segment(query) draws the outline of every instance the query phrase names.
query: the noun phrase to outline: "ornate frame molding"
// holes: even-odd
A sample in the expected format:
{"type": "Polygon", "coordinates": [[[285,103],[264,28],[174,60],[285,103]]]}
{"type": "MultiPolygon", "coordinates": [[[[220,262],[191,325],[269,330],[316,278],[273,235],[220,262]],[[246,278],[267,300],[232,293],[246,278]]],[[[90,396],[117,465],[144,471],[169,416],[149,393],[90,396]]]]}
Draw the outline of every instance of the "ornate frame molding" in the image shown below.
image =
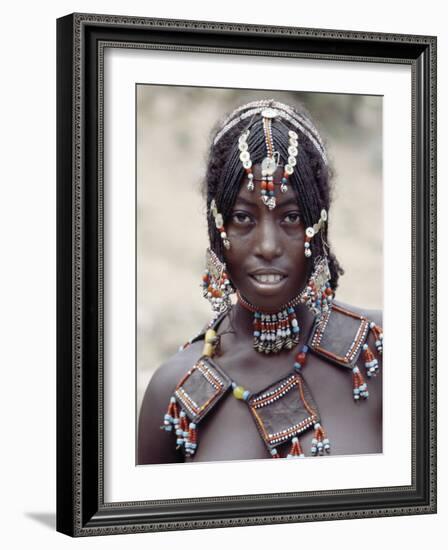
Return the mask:
{"type": "Polygon", "coordinates": [[[58,123],[58,222],[58,451],[57,530],[72,536],[85,536],[152,531],[219,527],[436,513],[436,64],[436,37],[207,22],[84,14],[73,14],[58,20],[58,103],[57,107],[58,123]],[[178,51],[244,54],[265,56],[408,64],[412,69],[412,290],[412,331],[415,336],[412,353],[412,482],[410,486],[349,490],[136,502],[104,503],[102,430],[103,380],[103,113],[104,47],[117,48],[145,48],[178,51]],[[97,420],[86,424],[86,415],[97,420]]]}

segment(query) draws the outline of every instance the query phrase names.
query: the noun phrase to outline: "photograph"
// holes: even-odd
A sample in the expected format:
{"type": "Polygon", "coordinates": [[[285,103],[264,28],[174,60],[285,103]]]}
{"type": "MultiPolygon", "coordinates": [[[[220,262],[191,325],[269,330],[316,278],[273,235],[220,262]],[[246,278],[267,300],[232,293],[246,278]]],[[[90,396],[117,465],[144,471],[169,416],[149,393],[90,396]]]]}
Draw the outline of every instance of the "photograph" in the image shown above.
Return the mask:
{"type": "Polygon", "coordinates": [[[136,176],[137,446],[137,464],[297,458],[382,453],[383,252],[382,96],[369,95],[149,85],[136,84],[136,176]]]}

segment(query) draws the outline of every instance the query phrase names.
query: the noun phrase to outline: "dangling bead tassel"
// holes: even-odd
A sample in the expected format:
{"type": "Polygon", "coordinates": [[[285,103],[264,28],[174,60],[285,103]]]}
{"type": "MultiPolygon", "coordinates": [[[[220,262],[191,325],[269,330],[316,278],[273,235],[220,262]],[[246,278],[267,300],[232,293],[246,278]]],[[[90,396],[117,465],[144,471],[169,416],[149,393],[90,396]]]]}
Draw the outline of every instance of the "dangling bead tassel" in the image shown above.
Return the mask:
{"type": "Polygon", "coordinates": [[[305,456],[301,447],[299,441],[297,437],[292,438],[292,445],[290,451],[287,456],[286,458],[288,459],[293,458],[304,458],[305,456]]]}
{"type": "Polygon", "coordinates": [[[178,425],[176,429],[176,437],[177,435],[176,443],[177,449],[185,445],[186,439],[188,435],[188,426],[185,411],[181,410],[179,417],[178,425]]]}
{"type": "Polygon", "coordinates": [[[381,328],[377,326],[374,322],[371,322],[369,326],[374,336],[375,340],[375,344],[378,354],[382,355],[383,349],[383,333],[381,328]]]}
{"type": "Polygon", "coordinates": [[[315,430],[314,437],[312,440],[312,445],[311,452],[313,456],[323,455],[325,451],[328,455],[331,449],[329,440],[326,436],[326,434],[320,423],[315,423],[314,428],[315,430]]]}
{"type": "Polygon", "coordinates": [[[192,456],[195,452],[197,447],[197,435],[196,424],[192,422],[189,425],[189,429],[186,436],[185,445],[185,451],[188,456],[192,456]]]}
{"type": "Polygon", "coordinates": [[[378,360],[374,356],[367,343],[363,344],[363,356],[365,364],[365,367],[367,371],[367,376],[370,377],[375,376],[378,370],[378,360]]]}
{"type": "Polygon", "coordinates": [[[353,388],[353,396],[355,401],[359,401],[360,398],[367,399],[369,395],[367,388],[367,384],[365,382],[359,369],[356,365],[352,370],[353,388]]]}
{"type": "Polygon", "coordinates": [[[179,414],[178,413],[177,405],[174,395],[170,400],[167,412],[164,416],[164,424],[160,428],[168,432],[172,431],[172,428],[178,419],[179,414]]]}
{"type": "Polygon", "coordinates": [[[292,349],[293,346],[298,344],[300,329],[293,306],[289,306],[277,314],[266,314],[258,312],[254,312],[253,330],[254,342],[254,347],[257,351],[266,353],[267,354],[272,352],[277,353],[284,349],[292,349]]]}
{"type": "Polygon", "coordinates": [[[274,448],[270,450],[271,456],[271,458],[281,458],[279,453],[278,452],[276,448],[274,448]]]}

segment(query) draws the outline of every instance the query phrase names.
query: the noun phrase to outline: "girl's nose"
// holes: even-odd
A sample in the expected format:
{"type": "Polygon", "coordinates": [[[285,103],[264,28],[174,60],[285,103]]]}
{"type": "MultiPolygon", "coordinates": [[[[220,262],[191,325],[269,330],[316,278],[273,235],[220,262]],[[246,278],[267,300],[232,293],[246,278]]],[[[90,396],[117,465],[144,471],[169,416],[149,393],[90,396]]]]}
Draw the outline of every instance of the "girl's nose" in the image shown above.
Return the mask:
{"type": "Polygon", "coordinates": [[[274,221],[270,216],[267,216],[259,222],[255,235],[254,250],[254,254],[268,261],[271,261],[282,255],[282,251],[281,236],[279,230],[274,221]]]}

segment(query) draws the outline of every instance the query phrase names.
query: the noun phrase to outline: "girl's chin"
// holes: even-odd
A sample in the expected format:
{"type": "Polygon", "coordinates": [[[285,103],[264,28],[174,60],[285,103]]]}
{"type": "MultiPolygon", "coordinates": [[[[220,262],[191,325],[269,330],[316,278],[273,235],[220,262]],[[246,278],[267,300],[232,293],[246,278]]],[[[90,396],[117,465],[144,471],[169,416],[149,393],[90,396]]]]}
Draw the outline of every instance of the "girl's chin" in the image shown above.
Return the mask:
{"type": "Polygon", "coordinates": [[[293,296],[275,293],[258,294],[251,293],[245,294],[242,290],[241,292],[242,296],[253,306],[259,310],[265,313],[276,313],[280,311],[287,303],[293,299],[297,295],[293,295],[293,296]]]}

